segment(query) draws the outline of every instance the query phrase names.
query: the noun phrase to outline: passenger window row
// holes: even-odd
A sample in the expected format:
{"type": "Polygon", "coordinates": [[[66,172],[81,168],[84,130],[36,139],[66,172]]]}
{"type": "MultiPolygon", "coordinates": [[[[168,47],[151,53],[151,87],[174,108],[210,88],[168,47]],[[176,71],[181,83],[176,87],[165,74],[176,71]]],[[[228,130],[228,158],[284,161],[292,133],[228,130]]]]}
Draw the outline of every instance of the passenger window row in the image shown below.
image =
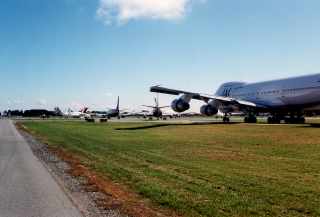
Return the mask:
{"type": "MultiPolygon", "coordinates": [[[[246,97],[262,95],[274,95],[282,93],[287,93],[292,94],[297,92],[298,91],[308,90],[311,89],[320,88],[320,87],[306,87],[304,88],[295,88],[279,90],[273,90],[267,91],[255,92],[245,93],[235,94],[231,94],[231,96],[236,97],[246,97]]],[[[225,96],[230,96],[230,88],[229,90],[225,90],[224,95],[225,96]]]]}

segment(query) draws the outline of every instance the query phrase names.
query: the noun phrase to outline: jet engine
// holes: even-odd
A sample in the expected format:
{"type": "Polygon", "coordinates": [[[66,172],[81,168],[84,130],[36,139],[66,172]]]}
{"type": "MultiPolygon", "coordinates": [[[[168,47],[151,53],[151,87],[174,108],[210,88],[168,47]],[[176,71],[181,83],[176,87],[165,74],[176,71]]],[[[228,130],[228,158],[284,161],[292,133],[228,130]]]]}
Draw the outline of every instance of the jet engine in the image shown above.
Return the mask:
{"type": "Polygon", "coordinates": [[[179,99],[174,100],[171,104],[171,108],[176,112],[180,113],[185,111],[189,109],[190,108],[190,104],[183,99],[181,98],[179,99]]]}
{"type": "Polygon", "coordinates": [[[200,112],[202,115],[211,116],[216,115],[218,113],[218,109],[212,105],[208,104],[207,105],[203,105],[200,110],[200,112]]]}

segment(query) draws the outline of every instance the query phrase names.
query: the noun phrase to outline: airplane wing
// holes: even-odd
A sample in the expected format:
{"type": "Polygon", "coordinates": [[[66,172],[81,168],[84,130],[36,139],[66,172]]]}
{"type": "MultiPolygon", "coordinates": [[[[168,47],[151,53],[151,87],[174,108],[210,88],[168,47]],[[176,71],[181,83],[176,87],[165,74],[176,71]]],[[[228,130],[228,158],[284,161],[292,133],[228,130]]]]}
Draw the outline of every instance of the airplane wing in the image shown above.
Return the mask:
{"type": "Polygon", "coordinates": [[[154,106],[142,105],[143,107],[152,108],[157,108],[154,106]]]}
{"type": "Polygon", "coordinates": [[[177,95],[184,94],[189,95],[194,99],[203,101],[208,102],[211,100],[216,100],[222,103],[223,104],[231,104],[236,105],[241,107],[260,108],[265,108],[265,106],[256,104],[256,103],[251,102],[237,99],[229,97],[217,96],[191,92],[179,90],[171,89],[159,86],[152,86],[150,89],[151,92],[161,93],[166,94],[173,95],[177,95]]]}

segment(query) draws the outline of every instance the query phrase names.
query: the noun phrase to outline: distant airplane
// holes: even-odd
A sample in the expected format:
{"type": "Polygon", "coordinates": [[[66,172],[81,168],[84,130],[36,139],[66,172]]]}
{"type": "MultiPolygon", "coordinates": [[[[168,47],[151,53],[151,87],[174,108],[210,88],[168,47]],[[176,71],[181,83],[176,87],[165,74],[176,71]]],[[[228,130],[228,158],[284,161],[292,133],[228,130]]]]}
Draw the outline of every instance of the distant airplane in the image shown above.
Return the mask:
{"type": "Polygon", "coordinates": [[[55,114],[53,115],[60,116],[64,116],[64,114],[59,107],[55,107],[53,113],[55,114]]]}
{"type": "Polygon", "coordinates": [[[109,119],[115,117],[117,117],[119,119],[123,116],[127,114],[128,113],[120,111],[120,99],[118,95],[116,108],[107,110],[108,111],[92,111],[88,112],[90,113],[92,117],[104,118],[108,118],[109,119]]]}
{"type": "Polygon", "coordinates": [[[69,108],[67,112],[68,113],[66,113],[63,115],[69,117],[74,118],[83,118],[88,117],[87,110],[88,112],[88,108],[86,107],[83,108],[79,111],[73,111],[69,108]]]}
{"type": "Polygon", "coordinates": [[[166,108],[171,106],[161,106],[160,108],[159,103],[159,98],[154,97],[156,98],[154,98],[155,104],[154,106],[145,105],[141,105],[148,108],[152,108],[152,112],[151,115],[146,114],[146,116],[152,116],[157,118],[158,119],[163,118],[163,113],[161,109],[166,108]]]}
{"type": "Polygon", "coordinates": [[[190,101],[193,99],[204,101],[206,104],[202,106],[200,110],[201,114],[208,116],[216,115],[220,110],[224,115],[223,122],[229,122],[229,116],[233,113],[241,112],[245,113],[244,121],[248,123],[257,123],[257,113],[269,113],[268,123],[279,123],[283,120],[287,123],[305,123],[304,113],[308,111],[320,111],[320,74],[310,75],[255,83],[233,82],[223,83],[214,95],[209,95],[185,91],[166,88],[159,86],[152,86],[149,91],[154,92],[175,95],[180,95],[178,99],[174,100],[171,105],[172,109],[177,112],[184,112],[190,108],[190,101]]]}

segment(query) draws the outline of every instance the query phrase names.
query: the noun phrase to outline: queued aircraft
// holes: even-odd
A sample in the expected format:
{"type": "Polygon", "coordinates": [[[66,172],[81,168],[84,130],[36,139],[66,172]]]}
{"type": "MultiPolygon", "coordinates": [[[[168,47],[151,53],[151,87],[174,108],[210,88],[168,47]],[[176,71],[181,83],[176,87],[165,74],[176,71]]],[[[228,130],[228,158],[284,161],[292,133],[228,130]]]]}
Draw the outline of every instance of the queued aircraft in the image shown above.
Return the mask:
{"type": "Polygon", "coordinates": [[[111,119],[109,118],[117,117],[119,119],[126,114],[125,112],[121,112],[120,109],[120,99],[118,95],[116,108],[107,110],[108,111],[91,111],[87,112],[92,116],[90,117],[106,118],[111,119]]]}
{"type": "Polygon", "coordinates": [[[88,109],[89,108],[85,107],[83,108],[79,111],[73,111],[69,108],[67,112],[63,114],[65,115],[64,116],[72,118],[82,118],[89,117],[88,112],[87,114],[88,109]]]}
{"type": "MultiPolygon", "coordinates": [[[[158,119],[163,118],[163,113],[161,109],[171,107],[169,106],[159,106],[159,99],[155,97],[154,99],[155,103],[156,104],[152,106],[148,105],[141,105],[148,108],[151,108],[152,110],[152,112],[148,114],[148,110],[147,113],[145,115],[145,117],[156,117],[158,119]]],[[[142,111],[145,112],[147,111],[142,111]]]]}
{"type": "Polygon", "coordinates": [[[304,114],[309,111],[320,111],[320,74],[315,74],[303,76],[276,80],[266,81],[256,83],[230,82],[222,84],[218,89],[214,95],[210,95],[185,91],[166,88],[159,86],[152,86],[149,91],[153,92],[174,95],[179,95],[179,98],[174,100],[170,106],[173,110],[180,113],[190,109],[190,102],[192,99],[204,101],[205,103],[200,110],[201,114],[208,116],[216,115],[220,110],[224,115],[223,122],[230,122],[229,117],[234,113],[243,112],[245,115],[244,121],[247,123],[257,123],[256,116],[260,113],[268,113],[268,123],[281,123],[282,120],[288,123],[305,123],[304,114]]]}

